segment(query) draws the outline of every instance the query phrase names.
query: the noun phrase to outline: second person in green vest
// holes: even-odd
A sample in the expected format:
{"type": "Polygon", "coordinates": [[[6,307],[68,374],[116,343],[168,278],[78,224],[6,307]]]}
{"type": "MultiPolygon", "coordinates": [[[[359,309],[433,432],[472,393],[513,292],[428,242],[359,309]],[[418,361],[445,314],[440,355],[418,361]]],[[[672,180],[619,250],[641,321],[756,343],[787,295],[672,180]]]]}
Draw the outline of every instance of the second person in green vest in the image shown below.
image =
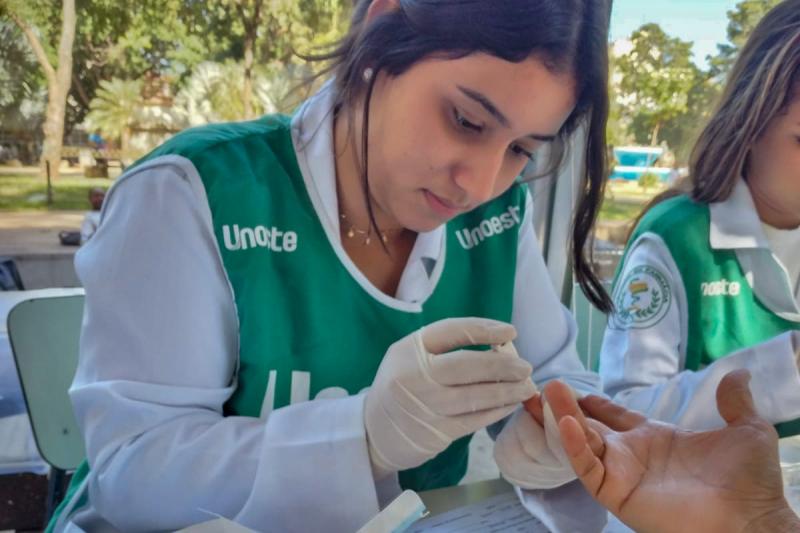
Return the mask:
{"type": "Polygon", "coordinates": [[[646,212],[633,232],[615,281],[613,296],[616,312],[610,317],[599,365],[605,389],[616,401],[645,415],[692,429],[710,429],[724,425],[715,405],[715,391],[721,378],[732,369],[748,369],[752,375],[751,386],[759,414],[778,426],[781,435],[797,434],[799,427],[782,424],[800,417],[800,375],[797,370],[800,353],[800,123],[800,0],[786,0],[769,12],[754,31],[734,65],[717,110],[701,134],[693,152],[687,191],[668,194],[671,198],[658,202],[646,212]]]}

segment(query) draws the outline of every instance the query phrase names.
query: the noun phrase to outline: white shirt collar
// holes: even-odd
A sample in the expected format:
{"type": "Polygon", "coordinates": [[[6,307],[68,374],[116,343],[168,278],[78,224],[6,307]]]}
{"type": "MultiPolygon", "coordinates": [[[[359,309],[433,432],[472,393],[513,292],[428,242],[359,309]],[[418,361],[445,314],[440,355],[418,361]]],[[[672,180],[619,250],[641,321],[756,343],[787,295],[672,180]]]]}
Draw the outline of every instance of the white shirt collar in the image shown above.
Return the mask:
{"type": "Polygon", "coordinates": [[[710,244],[713,249],[723,249],[769,248],[769,244],[764,234],[749,188],[743,179],[739,179],[735,185],[730,197],[723,201],[709,204],[710,216],[710,244]]]}
{"type": "MultiPolygon", "coordinates": [[[[340,236],[340,231],[335,173],[333,130],[333,111],[335,96],[333,80],[329,80],[321,90],[306,101],[297,112],[292,121],[293,136],[297,139],[298,159],[302,152],[308,164],[307,182],[315,188],[322,208],[318,214],[322,223],[332,235],[340,236]]],[[[433,287],[431,283],[437,277],[434,267],[440,265],[444,258],[445,246],[445,224],[429,232],[419,233],[400,282],[396,298],[412,302],[426,299],[433,287]]]]}

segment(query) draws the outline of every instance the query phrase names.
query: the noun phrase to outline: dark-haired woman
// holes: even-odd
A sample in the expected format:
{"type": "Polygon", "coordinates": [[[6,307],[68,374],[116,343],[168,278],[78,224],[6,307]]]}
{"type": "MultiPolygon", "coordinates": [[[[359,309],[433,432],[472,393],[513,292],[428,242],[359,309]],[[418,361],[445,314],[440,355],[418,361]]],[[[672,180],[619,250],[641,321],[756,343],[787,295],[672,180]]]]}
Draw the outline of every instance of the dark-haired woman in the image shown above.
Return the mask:
{"type": "MultiPolygon", "coordinates": [[[[586,191],[576,213],[573,255],[580,282],[599,305],[608,305],[583,252],[602,194],[607,106],[606,10],[595,0],[436,1],[362,0],[356,5],[351,32],[330,57],[332,80],[292,117],[269,116],[256,121],[199,128],[178,135],[130,168],[109,194],[98,232],[75,261],[87,294],[80,363],[71,394],[88,453],[52,528],[115,531],[173,530],[220,515],[263,531],[356,531],[403,487],[420,490],[456,484],[465,472],[470,434],[505,418],[536,392],[533,384],[560,378],[586,393],[599,384],[581,365],[574,349],[575,325],[553,291],[533,232],[530,194],[516,178],[540,146],[561,143],[582,123],[588,133],[586,191]]],[[[574,479],[568,463],[554,467],[574,479]]]]}

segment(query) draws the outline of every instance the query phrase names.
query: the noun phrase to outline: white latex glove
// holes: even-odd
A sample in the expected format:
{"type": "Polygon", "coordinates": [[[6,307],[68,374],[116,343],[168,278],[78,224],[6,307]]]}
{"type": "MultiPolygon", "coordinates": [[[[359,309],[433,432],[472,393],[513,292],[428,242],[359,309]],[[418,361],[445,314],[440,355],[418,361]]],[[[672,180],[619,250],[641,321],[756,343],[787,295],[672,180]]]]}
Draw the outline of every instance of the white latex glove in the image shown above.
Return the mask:
{"type": "Polygon", "coordinates": [[[553,489],[574,480],[576,476],[562,445],[559,429],[551,408],[543,394],[544,429],[523,407],[517,410],[498,436],[494,448],[494,458],[504,478],[513,484],[525,489],[553,489]]]}
{"type": "Polygon", "coordinates": [[[793,331],[791,335],[792,343],[793,347],[795,351],[797,364],[800,369],[800,331],[793,331]]]}
{"type": "Polygon", "coordinates": [[[481,318],[457,318],[435,322],[411,334],[392,345],[387,352],[366,397],[365,422],[370,457],[376,480],[398,471],[418,466],[442,452],[456,439],[474,432],[509,415],[519,403],[533,396],[537,391],[530,378],[532,369],[529,363],[519,357],[509,342],[517,335],[513,325],[481,318]],[[510,344],[489,351],[459,350],[465,346],[506,344],[510,344]]]}

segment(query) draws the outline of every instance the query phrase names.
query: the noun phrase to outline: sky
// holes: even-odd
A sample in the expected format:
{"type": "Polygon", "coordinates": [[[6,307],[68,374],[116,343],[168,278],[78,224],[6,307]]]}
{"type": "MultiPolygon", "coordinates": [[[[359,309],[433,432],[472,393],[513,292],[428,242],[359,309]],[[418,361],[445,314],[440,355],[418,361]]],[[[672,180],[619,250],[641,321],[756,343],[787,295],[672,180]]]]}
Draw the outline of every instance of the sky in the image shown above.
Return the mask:
{"type": "Polygon", "coordinates": [[[707,66],[706,55],[716,55],[717,49],[716,44],[726,42],[727,11],[732,10],[739,0],[613,0],[611,27],[611,41],[627,38],[635,29],[648,22],[656,22],[671,36],[694,42],[694,59],[696,64],[703,68],[707,66]]]}

